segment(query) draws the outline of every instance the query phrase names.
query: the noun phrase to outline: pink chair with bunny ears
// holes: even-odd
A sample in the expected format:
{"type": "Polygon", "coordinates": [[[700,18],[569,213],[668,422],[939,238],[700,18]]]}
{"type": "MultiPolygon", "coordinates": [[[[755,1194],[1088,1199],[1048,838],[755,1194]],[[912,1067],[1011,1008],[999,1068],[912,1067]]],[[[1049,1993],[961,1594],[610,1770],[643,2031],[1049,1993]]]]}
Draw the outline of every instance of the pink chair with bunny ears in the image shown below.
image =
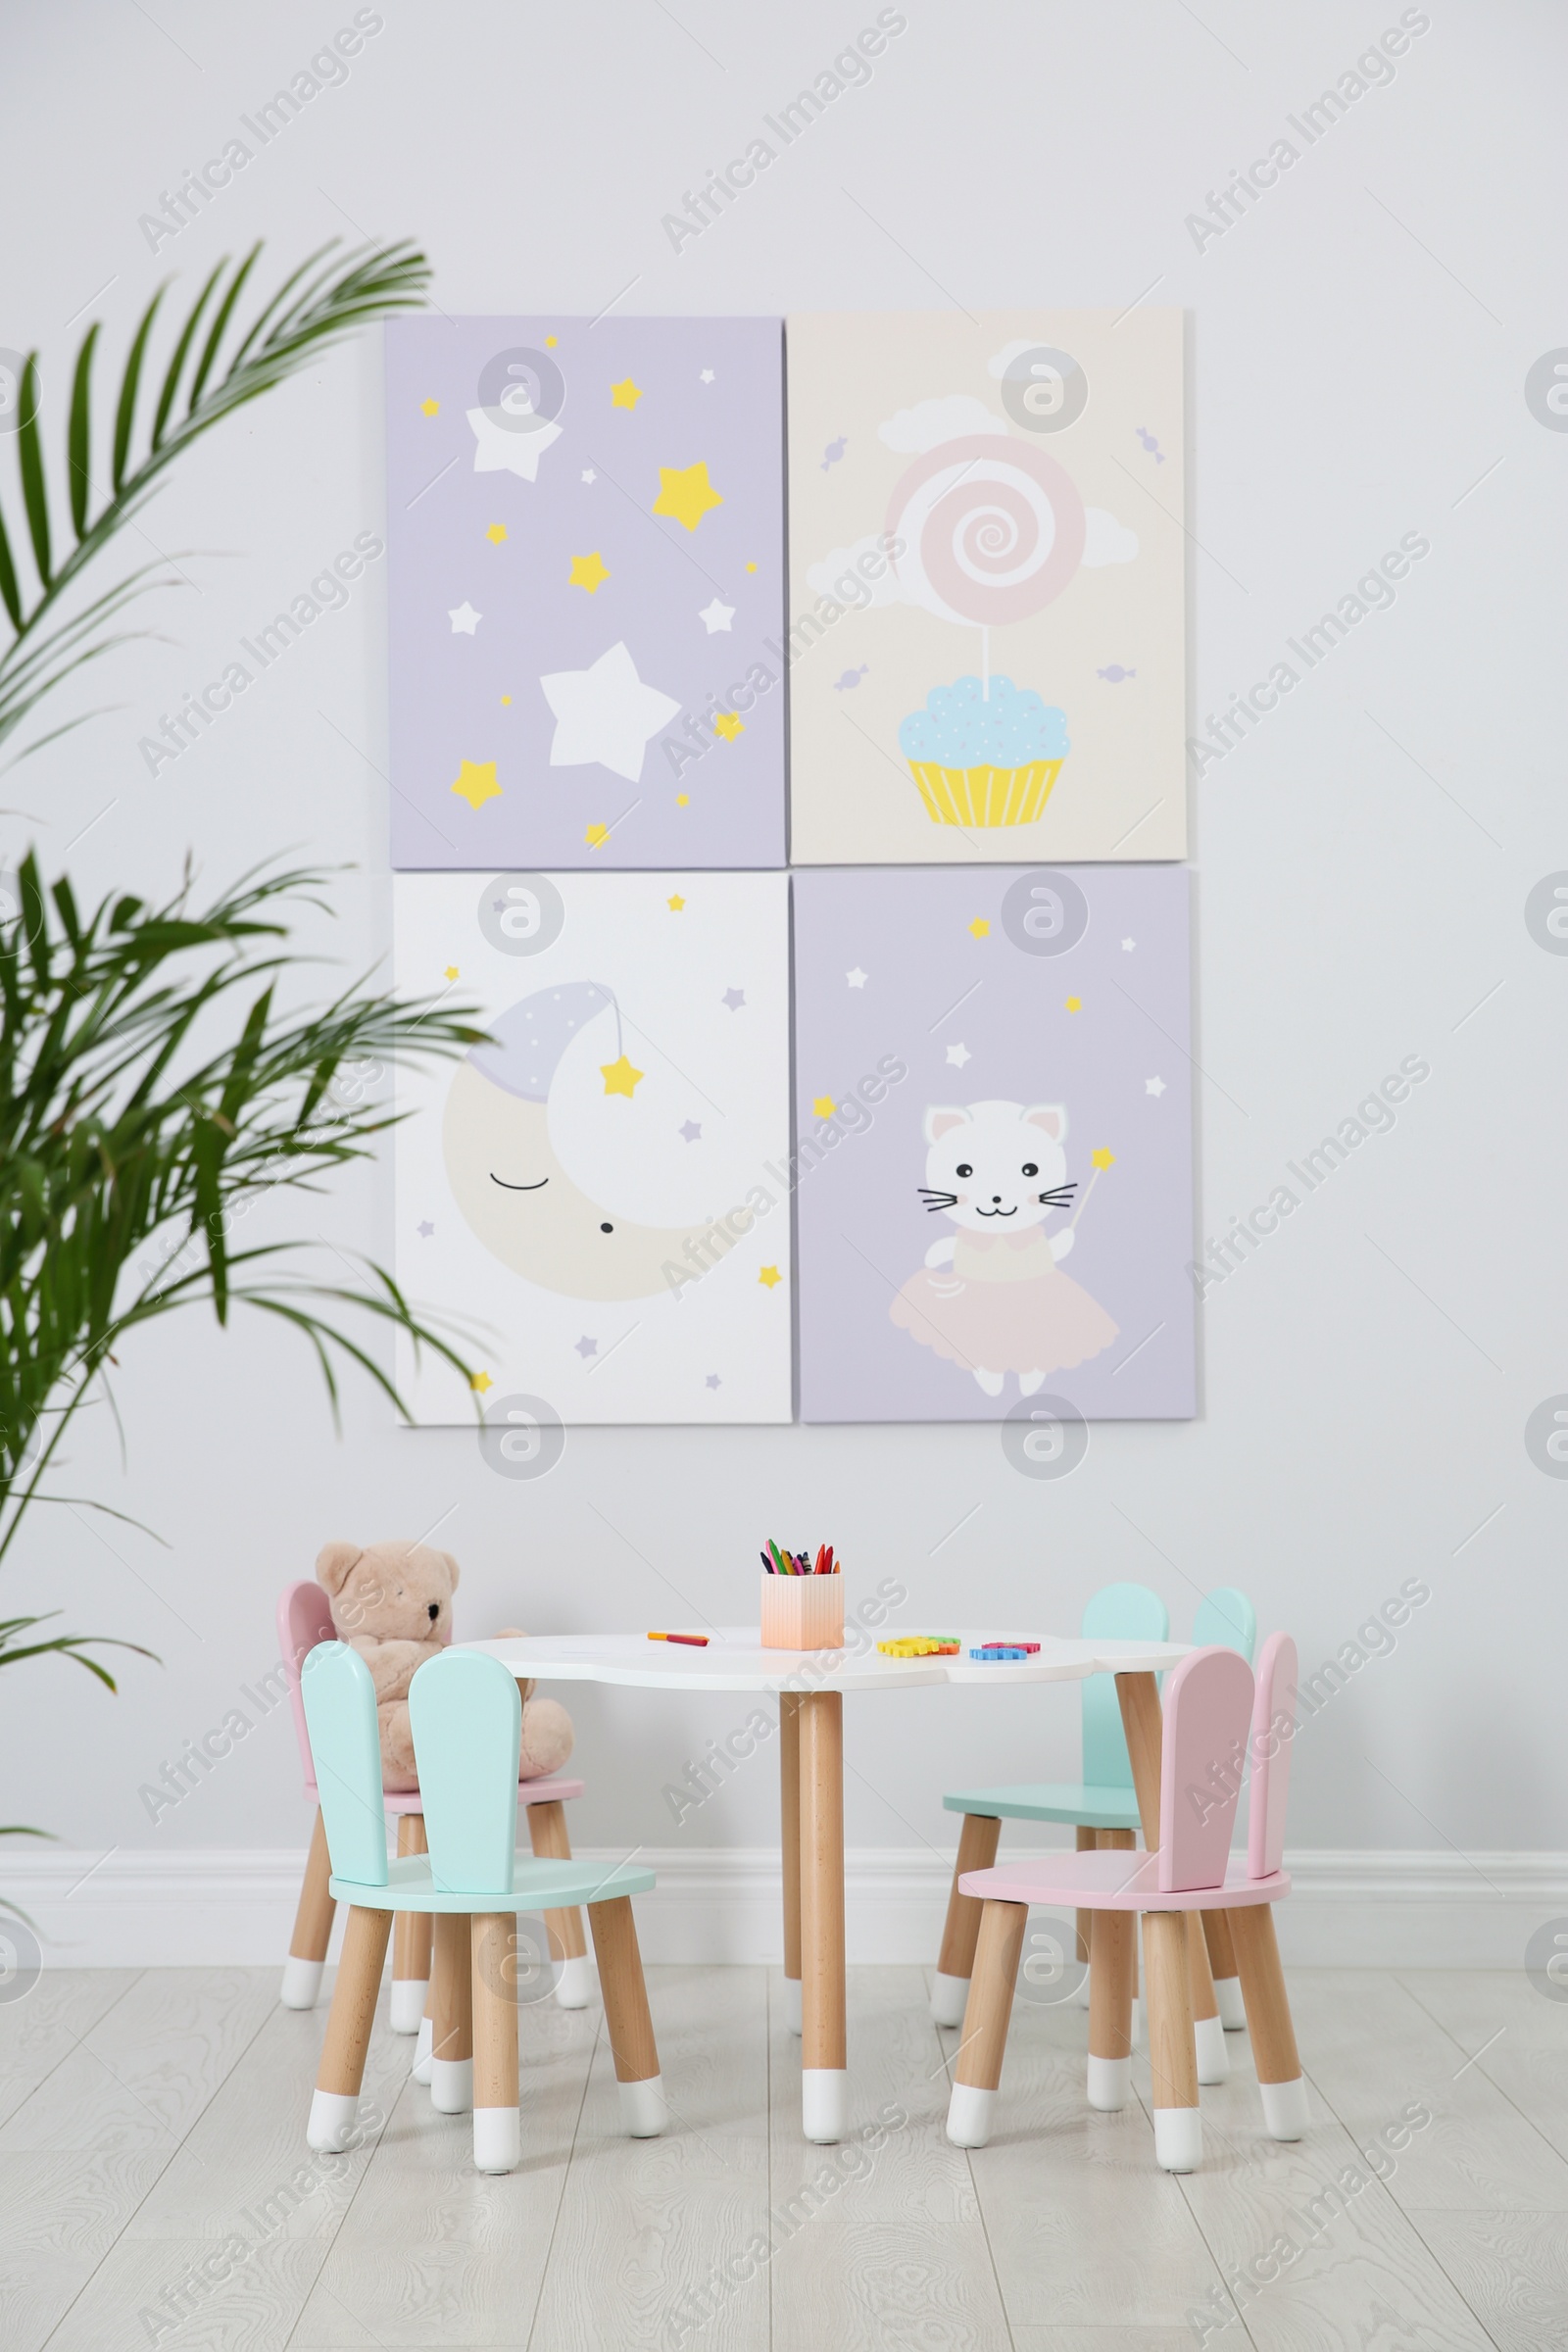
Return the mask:
{"type": "MultiPolygon", "coordinates": [[[[281,1987],[281,2003],[295,2009],[313,2009],[318,1999],[335,1913],[329,1886],[331,1870],[299,1678],[307,1655],[320,1642],[337,1641],[327,1594],[316,1581],[300,1581],[285,1588],[278,1605],[277,1630],[304,1772],[306,1799],[317,1809],[312,1840],[281,1987]]],[[[415,2070],[423,2078],[428,2065],[426,2018],[432,1943],[431,1919],[419,1914],[400,1914],[396,1923],[390,2017],[393,2032],[419,2034],[415,2070]]],[[[582,1781],[553,1774],[518,1783],[518,1797],[526,1812],[532,1851],[542,1859],[571,1859],[564,1803],[584,1793],[582,1781]]],[[[591,1989],[581,1911],[574,1907],[546,1913],[552,1947],[562,1969],[555,1996],[564,2008],[587,2007],[591,1989]]],[[[420,1794],[416,1791],[383,1791],[385,1812],[399,1817],[397,1850],[401,1856],[427,1851],[420,1794]]]]}
{"type": "Polygon", "coordinates": [[[1224,1910],[1232,1931],[1267,2130],[1276,2139],[1298,2139],[1307,2126],[1306,2099],[1270,1909],[1291,1887],[1281,1864],[1297,1680],[1297,1652],[1290,1637],[1275,1633],[1263,1644],[1256,1676],[1237,1652],[1219,1646],[1193,1651],[1174,1670],[1165,1687],[1160,1788],[1160,1842],[1152,1854],[1104,1849],[1028,1859],[964,1876],[961,1892],[984,1902],[980,1935],[950,2106],[947,2136],[958,2146],[983,2146],[989,2136],[1028,1913],[1031,1904],[1093,1913],[1088,2101],[1099,2110],[1120,2109],[1130,2097],[1133,1920],[1143,1914],[1156,2159],[1168,2171],[1192,2170],[1202,2152],[1185,1913],[1224,1910]],[[1248,1852],[1232,1855],[1230,1844],[1245,1768],[1250,1762],[1248,1852]]]}

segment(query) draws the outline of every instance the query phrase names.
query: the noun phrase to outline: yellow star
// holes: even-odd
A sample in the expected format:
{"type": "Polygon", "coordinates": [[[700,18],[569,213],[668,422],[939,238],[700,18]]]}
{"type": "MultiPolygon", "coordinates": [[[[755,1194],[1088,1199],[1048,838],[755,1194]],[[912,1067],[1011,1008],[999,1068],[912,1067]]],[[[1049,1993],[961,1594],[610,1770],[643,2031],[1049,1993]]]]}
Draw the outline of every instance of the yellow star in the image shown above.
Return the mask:
{"type": "Polygon", "coordinates": [[[676,796],[676,806],[683,808],[689,805],[690,797],[688,794],[682,793],[676,796]]]}
{"type": "Polygon", "coordinates": [[[613,1064],[600,1065],[605,1084],[605,1095],[622,1095],[631,1100],[636,1085],[646,1074],[635,1068],[623,1053],[613,1064]]]}
{"type": "Polygon", "coordinates": [[[502,789],[496,781],[496,761],[478,762],[461,760],[459,775],[450,788],[452,793],[465,799],[475,811],[492,797],[501,797],[502,789]]]}
{"type": "Polygon", "coordinates": [[[813,1099],[812,1106],[813,1114],[821,1118],[831,1118],[835,1113],[836,1105],[831,1098],[825,1096],[813,1099]]]}
{"type": "Polygon", "coordinates": [[[450,965],[443,968],[443,977],[449,982],[456,982],[460,976],[459,967],[450,965]]]}
{"type": "Polygon", "coordinates": [[[556,335],[552,334],[545,337],[546,348],[556,348],[560,339],[556,335]]]}
{"type": "Polygon", "coordinates": [[[510,694],[501,696],[502,707],[508,707],[512,704],[513,698],[510,694]]]}
{"type": "Polygon", "coordinates": [[[612,386],[612,406],[633,411],[641,395],[641,390],[629,375],[619,383],[612,386]]]}
{"type": "Polygon", "coordinates": [[[968,927],[971,934],[976,940],[984,939],[990,934],[990,922],[984,918],[976,918],[968,927]]]}
{"type": "Polygon", "coordinates": [[[1074,1013],[1081,1009],[1082,1000],[1074,995],[1064,1001],[1066,1010],[1074,1013]]]}
{"type": "Polygon", "coordinates": [[[506,526],[500,523],[494,523],[487,528],[484,535],[494,545],[499,546],[508,538],[508,532],[506,526]]]}
{"type": "Polygon", "coordinates": [[[680,521],[689,532],[695,531],[704,515],[723,500],[710,484],[706,462],[700,462],[684,470],[660,468],[661,492],[651,511],[657,515],[667,515],[680,521]]]}
{"type": "Polygon", "coordinates": [[[729,742],[733,742],[739,734],[744,731],[744,724],[736,713],[718,713],[713,722],[714,731],[729,742]]]}
{"type": "Polygon", "coordinates": [[[587,556],[571,558],[569,585],[579,585],[592,595],[601,583],[611,575],[599,552],[595,552],[587,556]]]}
{"type": "Polygon", "coordinates": [[[421,405],[421,413],[427,417],[434,417],[439,412],[439,402],[432,398],[427,398],[421,405]]]}
{"type": "Polygon", "coordinates": [[[494,1385],[490,1376],[482,1371],[470,1377],[470,1386],[473,1390],[482,1394],[488,1391],[494,1385]]]}
{"type": "Polygon", "coordinates": [[[767,1265],[760,1268],[759,1274],[759,1282],[770,1290],[778,1285],[782,1279],[776,1265],[767,1265]]]}
{"type": "Polygon", "coordinates": [[[1091,1156],[1092,1164],[1096,1170],[1103,1170],[1114,1164],[1114,1155],[1108,1149],[1101,1148],[1092,1152],[1091,1156]]]}
{"type": "Polygon", "coordinates": [[[758,564],[754,562],[748,562],[745,566],[748,573],[755,573],[758,569],[758,564]]]}
{"type": "Polygon", "coordinates": [[[680,911],[684,909],[686,903],[685,898],[678,894],[670,896],[666,903],[671,911],[680,911]]]}
{"type": "Polygon", "coordinates": [[[597,849],[609,839],[609,829],[602,823],[593,823],[587,829],[584,837],[586,846],[597,849]]]}

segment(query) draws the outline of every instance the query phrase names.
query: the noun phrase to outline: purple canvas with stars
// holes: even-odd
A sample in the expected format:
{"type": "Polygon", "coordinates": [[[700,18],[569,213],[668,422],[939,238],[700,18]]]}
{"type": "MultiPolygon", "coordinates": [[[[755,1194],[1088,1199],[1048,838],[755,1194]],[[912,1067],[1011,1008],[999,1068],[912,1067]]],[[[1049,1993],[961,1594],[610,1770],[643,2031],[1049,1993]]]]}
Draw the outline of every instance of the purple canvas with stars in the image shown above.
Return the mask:
{"type": "Polygon", "coordinates": [[[1196,1413],[1188,875],[1174,866],[817,870],[794,876],[795,1053],[801,1404],[807,1421],[999,1421],[1008,1452],[1026,1475],[1048,1476],[1073,1461],[1052,1400],[1062,1399],[1083,1419],[1186,1418],[1196,1413]]]}
{"type": "Polygon", "coordinates": [[[779,319],[607,318],[407,318],[386,328],[392,860],[400,868],[780,867],[785,861],[782,329],[779,319]]]}

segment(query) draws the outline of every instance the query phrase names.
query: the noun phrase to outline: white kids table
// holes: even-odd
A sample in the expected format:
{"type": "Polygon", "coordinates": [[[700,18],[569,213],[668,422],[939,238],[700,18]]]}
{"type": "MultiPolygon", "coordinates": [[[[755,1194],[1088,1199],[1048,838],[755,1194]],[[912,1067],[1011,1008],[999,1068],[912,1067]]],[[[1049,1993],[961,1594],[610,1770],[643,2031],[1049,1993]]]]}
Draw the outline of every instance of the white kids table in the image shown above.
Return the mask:
{"type": "MultiPolygon", "coordinates": [[[[771,1693],[779,1697],[785,1974],[799,1984],[803,2045],[803,2128],[808,2140],[831,2143],[844,2137],[849,2120],[846,2019],[842,1711],[844,1694],[960,1685],[994,1688],[1079,1681],[1102,1671],[1116,1674],[1142,1815],[1158,1843],[1160,1715],[1156,1679],[1188,1654],[1188,1644],[1164,1642],[1102,1642],[1029,1635],[1041,1647],[1027,1659],[987,1664],[968,1657],[969,1649],[998,1637],[992,1627],[961,1634],[958,1655],[895,1658],[866,1647],[798,1651],[760,1647],[758,1627],[711,1629],[706,1648],[648,1640],[646,1633],[529,1638],[465,1644],[496,1656],[519,1679],[589,1682],[658,1690],[771,1693]]],[[[883,1638],[908,1639],[920,1630],[900,1627],[883,1638]]]]}

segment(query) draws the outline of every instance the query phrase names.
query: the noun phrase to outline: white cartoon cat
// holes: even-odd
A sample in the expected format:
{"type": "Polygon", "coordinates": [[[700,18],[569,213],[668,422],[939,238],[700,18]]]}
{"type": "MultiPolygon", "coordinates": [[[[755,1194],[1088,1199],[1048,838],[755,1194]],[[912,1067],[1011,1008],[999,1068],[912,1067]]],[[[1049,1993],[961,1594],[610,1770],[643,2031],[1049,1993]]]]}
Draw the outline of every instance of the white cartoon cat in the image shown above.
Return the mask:
{"type": "Polygon", "coordinates": [[[1098,1353],[1116,1336],[1117,1326],[1094,1298],[1058,1267],[1075,1241],[1070,1225],[1048,1237],[1046,1220],[1070,1206],[1075,1185],[1066,1181],[1064,1106],[989,1100],[964,1107],[934,1105],[925,1110],[926,1183],[920,1188],[928,1212],[946,1215],[957,1230],[927,1250],[924,1269],[906,1281],[890,1310],[895,1323],[941,1355],[970,1370],[986,1396],[1001,1396],[1008,1370],[1017,1372],[1021,1396],[1036,1394],[1049,1372],[1070,1368],[1098,1353]]]}

